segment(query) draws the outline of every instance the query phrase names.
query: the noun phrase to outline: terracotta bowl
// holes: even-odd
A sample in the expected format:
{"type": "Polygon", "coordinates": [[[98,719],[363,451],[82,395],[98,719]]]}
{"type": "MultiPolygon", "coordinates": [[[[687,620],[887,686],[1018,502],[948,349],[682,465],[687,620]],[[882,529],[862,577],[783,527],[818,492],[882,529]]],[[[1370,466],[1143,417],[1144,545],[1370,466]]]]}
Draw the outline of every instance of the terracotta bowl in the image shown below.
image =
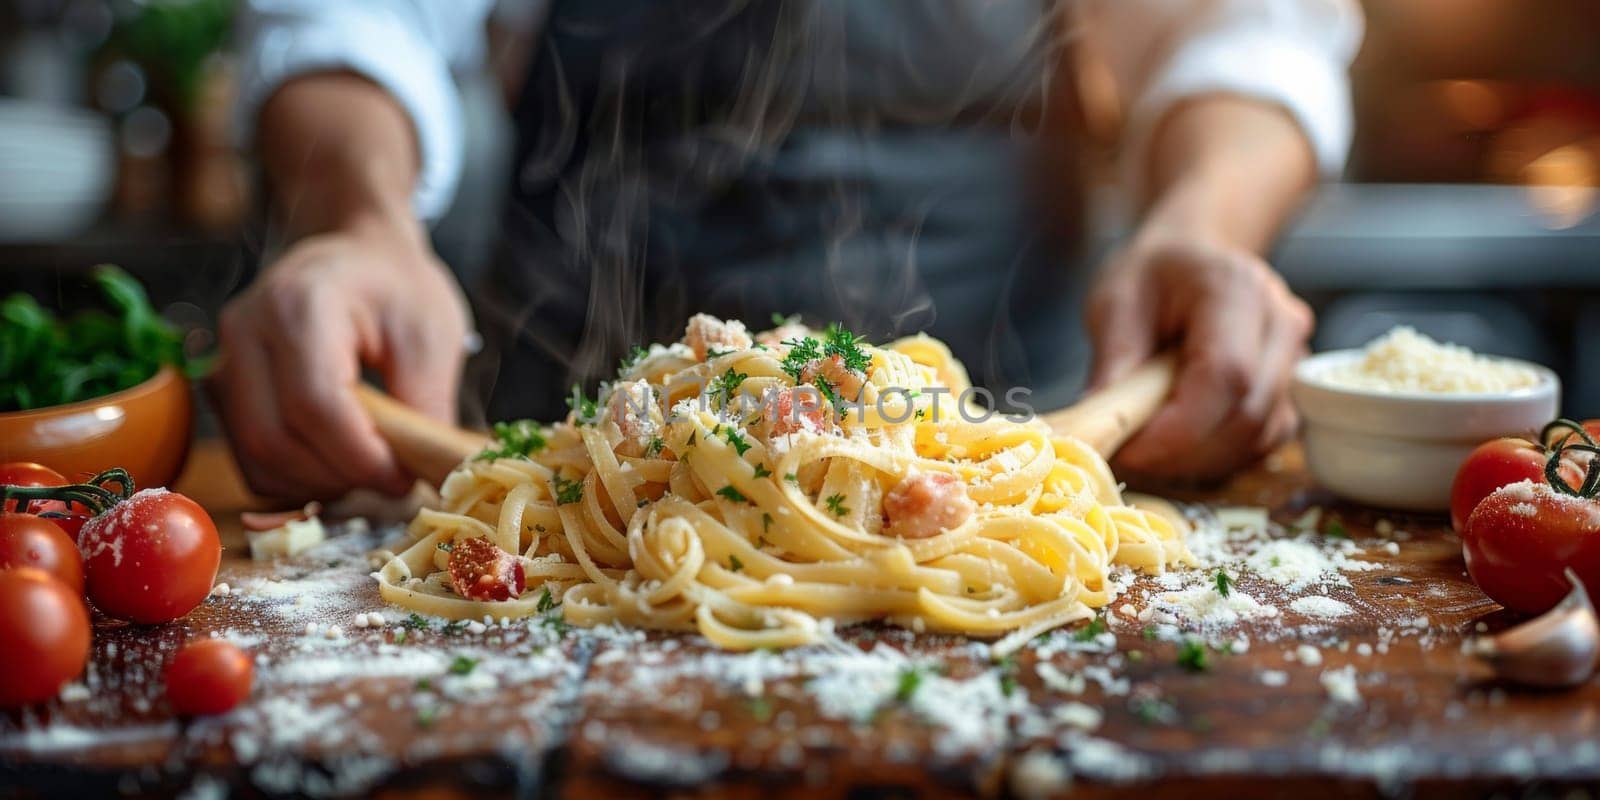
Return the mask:
{"type": "Polygon", "coordinates": [[[81,479],[115,466],[126,468],[139,488],[171,485],[181,471],[189,451],[195,414],[189,384],[177,369],[169,366],[141,384],[101,398],[33,410],[0,413],[0,462],[29,461],[44,464],[71,479],[81,479]]]}

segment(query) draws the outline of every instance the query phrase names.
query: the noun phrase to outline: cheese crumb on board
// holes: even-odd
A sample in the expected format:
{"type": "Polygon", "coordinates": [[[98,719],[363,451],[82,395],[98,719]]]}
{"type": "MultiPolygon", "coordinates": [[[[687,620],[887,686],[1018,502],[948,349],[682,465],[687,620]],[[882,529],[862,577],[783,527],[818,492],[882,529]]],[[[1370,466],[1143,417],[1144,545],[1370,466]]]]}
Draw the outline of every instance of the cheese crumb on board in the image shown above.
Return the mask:
{"type": "Polygon", "coordinates": [[[1298,613],[1308,616],[1330,619],[1346,616],[1354,612],[1348,604],[1330,597],[1316,595],[1297,598],[1291,602],[1291,609],[1298,613]]]}
{"type": "Polygon", "coordinates": [[[1357,687],[1355,671],[1353,666],[1347,666],[1342,668],[1327,670],[1321,674],[1320,680],[1330,699],[1339,704],[1357,706],[1362,705],[1362,698],[1357,687]]]}
{"type": "Polygon", "coordinates": [[[326,541],[326,531],[319,518],[313,517],[305,520],[291,521],[281,527],[267,531],[249,534],[249,545],[252,559],[263,560],[293,556],[318,545],[326,541]]]}

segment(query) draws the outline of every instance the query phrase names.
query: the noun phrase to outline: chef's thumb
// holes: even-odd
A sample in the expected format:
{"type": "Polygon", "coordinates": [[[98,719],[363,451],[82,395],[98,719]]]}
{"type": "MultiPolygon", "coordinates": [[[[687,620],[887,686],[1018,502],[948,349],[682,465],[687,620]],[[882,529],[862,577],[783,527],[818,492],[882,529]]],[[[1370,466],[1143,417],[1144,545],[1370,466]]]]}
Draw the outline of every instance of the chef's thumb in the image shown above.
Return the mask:
{"type": "Polygon", "coordinates": [[[1154,354],[1155,332],[1155,309],[1135,286],[1131,285],[1093,295],[1086,315],[1087,327],[1093,351],[1093,365],[1087,390],[1096,390],[1116,381],[1149,359],[1154,354]]]}

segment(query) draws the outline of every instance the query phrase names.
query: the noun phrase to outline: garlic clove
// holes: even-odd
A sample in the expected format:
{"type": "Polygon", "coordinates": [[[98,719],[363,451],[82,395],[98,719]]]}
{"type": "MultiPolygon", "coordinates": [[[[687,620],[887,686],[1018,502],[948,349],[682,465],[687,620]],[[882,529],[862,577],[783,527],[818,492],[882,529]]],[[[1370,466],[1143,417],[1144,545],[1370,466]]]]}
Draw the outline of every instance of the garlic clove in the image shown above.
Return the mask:
{"type": "Polygon", "coordinates": [[[1600,620],[1582,582],[1569,568],[1566,575],[1573,589],[1557,606],[1535,618],[1491,637],[1476,639],[1467,650],[1490,666],[1497,678],[1525,685],[1543,688],[1570,688],[1586,682],[1593,673],[1600,654],[1600,620]]]}

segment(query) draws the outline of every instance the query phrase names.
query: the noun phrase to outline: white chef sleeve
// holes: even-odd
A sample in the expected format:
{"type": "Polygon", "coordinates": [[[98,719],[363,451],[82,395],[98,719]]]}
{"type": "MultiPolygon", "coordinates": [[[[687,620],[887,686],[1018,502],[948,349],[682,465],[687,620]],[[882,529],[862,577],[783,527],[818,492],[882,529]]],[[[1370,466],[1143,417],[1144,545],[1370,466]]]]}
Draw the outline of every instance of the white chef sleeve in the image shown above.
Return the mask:
{"type": "Polygon", "coordinates": [[[362,75],[388,91],[402,107],[413,124],[420,151],[421,163],[412,206],[425,221],[437,218],[450,206],[460,175],[463,155],[462,110],[451,70],[473,67],[482,60],[485,21],[493,8],[491,0],[246,0],[240,4],[239,28],[241,71],[235,121],[241,145],[250,145],[261,106],[281,84],[297,76],[317,71],[346,70],[362,75]]]}
{"type": "Polygon", "coordinates": [[[1363,15],[1355,0],[1105,0],[1095,4],[1087,31],[1091,45],[1111,71],[1123,97],[1125,158],[1142,161],[1154,128],[1174,105],[1193,96],[1220,92],[1258,99],[1281,107],[1296,120],[1310,144],[1323,174],[1337,174],[1345,162],[1353,130],[1347,69],[1360,44],[1364,28],[1363,15]]]}

